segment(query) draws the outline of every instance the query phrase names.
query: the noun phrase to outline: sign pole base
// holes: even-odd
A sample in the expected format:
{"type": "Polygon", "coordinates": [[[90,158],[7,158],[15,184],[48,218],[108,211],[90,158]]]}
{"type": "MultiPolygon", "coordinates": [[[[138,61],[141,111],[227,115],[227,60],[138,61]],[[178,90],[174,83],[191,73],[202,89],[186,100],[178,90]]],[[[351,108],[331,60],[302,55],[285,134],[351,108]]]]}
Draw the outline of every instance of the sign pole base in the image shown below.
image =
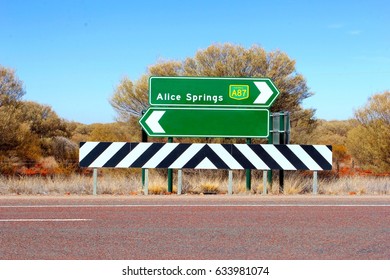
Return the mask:
{"type": "Polygon", "coordinates": [[[263,190],[262,194],[265,195],[267,194],[267,184],[268,186],[267,174],[268,172],[267,171],[263,171],[263,190]]]}
{"type": "Polygon", "coordinates": [[[313,195],[317,195],[318,193],[318,173],[319,172],[315,171],[313,173],[313,195]]]}
{"type": "Polygon", "coordinates": [[[177,195],[181,195],[182,191],[182,171],[180,168],[177,172],[178,179],[177,194],[177,195]]]}
{"type": "Polygon", "coordinates": [[[234,171],[230,170],[228,172],[228,195],[232,195],[233,191],[233,172],[234,171]]]}
{"type": "Polygon", "coordinates": [[[93,195],[97,195],[97,184],[98,170],[99,169],[95,168],[93,170],[93,195]]]}
{"type": "Polygon", "coordinates": [[[149,176],[148,176],[149,174],[148,169],[144,169],[145,171],[145,180],[143,188],[144,195],[148,195],[148,190],[149,176]]]}

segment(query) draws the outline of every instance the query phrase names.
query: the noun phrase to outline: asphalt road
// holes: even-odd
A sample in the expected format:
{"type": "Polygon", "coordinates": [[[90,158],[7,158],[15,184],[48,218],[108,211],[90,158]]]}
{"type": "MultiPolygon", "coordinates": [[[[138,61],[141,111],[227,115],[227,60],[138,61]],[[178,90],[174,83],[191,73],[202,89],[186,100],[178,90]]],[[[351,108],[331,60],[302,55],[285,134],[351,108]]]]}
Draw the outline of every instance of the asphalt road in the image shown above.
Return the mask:
{"type": "Polygon", "coordinates": [[[263,196],[259,195],[237,196],[220,195],[216,196],[172,196],[71,197],[0,197],[0,259],[7,260],[25,259],[29,260],[70,259],[161,260],[216,259],[220,260],[229,259],[235,260],[248,259],[280,260],[293,259],[303,260],[310,259],[320,260],[333,259],[354,260],[363,259],[390,260],[390,196],[343,196],[263,196]]]}

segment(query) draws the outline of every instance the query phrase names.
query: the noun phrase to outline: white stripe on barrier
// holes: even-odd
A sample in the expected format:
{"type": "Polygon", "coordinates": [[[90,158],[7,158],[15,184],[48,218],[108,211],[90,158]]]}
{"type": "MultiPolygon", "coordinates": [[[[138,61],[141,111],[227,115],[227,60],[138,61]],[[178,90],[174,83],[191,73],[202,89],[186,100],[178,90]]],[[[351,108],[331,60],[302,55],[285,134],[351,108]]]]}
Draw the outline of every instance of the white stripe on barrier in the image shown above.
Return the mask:
{"type": "Polygon", "coordinates": [[[79,153],[79,157],[80,161],[88,155],[100,142],[85,142],[83,146],[80,148],[79,153]]]}
{"type": "Polygon", "coordinates": [[[191,159],[206,145],[204,144],[192,144],[178,159],[171,164],[169,168],[178,169],[180,169],[191,159]]]}
{"type": "Polygon", "coordinates": [[[143,168],[156,168],[156,166],[168,156],[179,144],[180,143],[172,143],[169,145],[164,145],[149,161],[144,164],[143,168]]]}
{"type": "Polygon", "coordinates": [[[219,144],[208,144],[211,149],[228,165],[230,169],[244,169],[234,158],[231,154],[229,154],[223,146],[219,144]]]}
{"type": "Polygon", "coordinates": [[[79,160],[82,167],[98,168],[100,167],[123,168],[137,167],[140,168],[169,168],[173,169],[192,168],[218,168],[234,170],[250,169],[267,170],[273,169],[292,170],[302,169],[305,170],[330,170],[332,167],[332,152],[331,148],[324,145],[286,145],[282,148],[280,145],[266,144],[209,144],[197,143],[191,144],[169,143],[154,143],[148,142],[144,143],[108,142],[86,142],[81,145],[80,150],[80,156],[79,160]],[[298,164],[298,159],[303,164],[298,164]]]}
{"type": "Polygon", "coordinates": [[[332,163],[332,152],[327,146],[323,145],[313,145],[313,146],[328,162],[332,163]]]}
{"type": "Polygon", "coordinates": [[[257,169],[262,170],[270,170],[270,169],[259,157],[248,145],[244,144],[235,144],[235,146],[257,169]]]}
{"type": "Polygon", "coordinates": [[[125,144],[126,146],[126,142],[113,142],[95,161],[91,163],[91,166],[104,166],[105,163],[109,161],[112,156],[116,154],[125,144]]]}
{"type": "Polygon", "coordinates": [[[306,152],[301,146],[297,145],[289,145],[288,147],[303,163],[307,166],[309,170],[322,170],[322,169],[306,152]]]}
{"type": "Polygon", "coordinates": [[[127,168],[137,160],[153,143],[139,143],[122,161],[118,163],[117,167],[121,168],[119,167],[127,168]]]}
{"type": "Polygon", "coordinates": [[[296,170],[296,169],[282,154],[274,145],[264,145],[263,147],[266,152],[281,166],[283,170],[296,170]]]}

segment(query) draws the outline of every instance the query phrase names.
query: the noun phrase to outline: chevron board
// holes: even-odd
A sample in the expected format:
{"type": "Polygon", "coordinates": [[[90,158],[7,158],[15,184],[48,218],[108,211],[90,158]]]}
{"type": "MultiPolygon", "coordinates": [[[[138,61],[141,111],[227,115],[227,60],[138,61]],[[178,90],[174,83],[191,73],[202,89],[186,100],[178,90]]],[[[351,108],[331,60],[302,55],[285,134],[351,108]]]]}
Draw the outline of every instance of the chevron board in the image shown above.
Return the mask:
{"type": "Polygon", "coordinates": [[[102,168],[102,167],[119,168],[161,168],[182,169],[186,168],[201,169],[247,169],[270,170],[332,170],[332,146],[320,145],[290,145],[254,144],[210,144],[158,143],[145,142],[139,143],[117,142],[80,142],[79,163],[81,167],[102,168]]]}

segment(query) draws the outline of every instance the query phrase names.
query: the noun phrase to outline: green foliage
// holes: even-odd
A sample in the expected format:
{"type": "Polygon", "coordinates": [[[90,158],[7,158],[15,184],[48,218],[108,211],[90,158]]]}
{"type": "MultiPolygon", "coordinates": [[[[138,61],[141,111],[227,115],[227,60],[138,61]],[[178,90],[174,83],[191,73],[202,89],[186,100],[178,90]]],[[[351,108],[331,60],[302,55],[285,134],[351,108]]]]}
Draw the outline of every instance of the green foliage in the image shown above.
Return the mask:
{"type": "Polygon", "coordinates": [[[354,128],[348,133],[347,146],[351,154],[359,163],[364,168],[371,169],[378,172],[390,172],[390,91],[386,91],[386,92],[374,95],[369,99],[367,104],[362,108],[356,111],[355,116],[354,128]]]}

